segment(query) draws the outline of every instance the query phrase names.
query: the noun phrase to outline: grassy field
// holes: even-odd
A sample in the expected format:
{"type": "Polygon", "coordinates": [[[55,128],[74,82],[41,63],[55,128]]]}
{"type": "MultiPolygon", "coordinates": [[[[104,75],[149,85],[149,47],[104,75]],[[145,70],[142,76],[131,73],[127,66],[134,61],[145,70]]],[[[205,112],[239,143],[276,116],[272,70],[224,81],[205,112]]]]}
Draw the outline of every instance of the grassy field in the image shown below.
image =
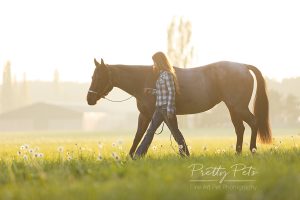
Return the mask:
{"type": "Polygon", "coordinates": [[[249,138],[245,137],[243,155],[235,155],[234,151],[235,137],[186,137],[191,153],[191,158],[180,158],[173,149],[178,149],[173,140],[171,145],[168,133],[161,136],[156,136],[146,158],[133,161],[127,155],[133,137],[124,137],[106,133],[34,133],[0,133],[0,199],[129,199],[278,199],[300,199],[300,193],[300,136],[296,132],[283,137],[275,137],[272,145],[258,145],[258,150],[253,156],[249,150],[249,138]]]}

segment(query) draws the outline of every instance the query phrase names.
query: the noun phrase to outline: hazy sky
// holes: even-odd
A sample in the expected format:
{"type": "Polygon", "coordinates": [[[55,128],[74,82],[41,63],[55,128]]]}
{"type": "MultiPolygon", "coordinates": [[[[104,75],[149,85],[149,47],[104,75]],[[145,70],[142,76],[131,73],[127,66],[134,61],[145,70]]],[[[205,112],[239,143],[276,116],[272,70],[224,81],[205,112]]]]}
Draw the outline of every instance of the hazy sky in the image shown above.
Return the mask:
{"type": "Polygon", "coordinates": [[[209,0],[205,1],[195,0],[173,1],[153,0],[146,1],[138,0],[100,0],[96,1],[84,0],[57,0],[26,0],[0,0],[0,70],[3,71],[3,66],[7,60],[11,60],[13,72],[20,81],[24,71],[29,79],[52,80],[54,69],[58,68],[62,80],[89,81],[94,68],[93,63],[93,58],[103,58],[108,64],[152,64],[151,56],[156,51],[160,50],[165,51],[167,44],[167,27],[174,16],[182,16],[191,21],[193,30],[192,38],[196,53],[193,66],[198,66],[221,60],[227,60],[241,62],[255,65],[261,69],[264,74],[270,77],[280,79],[284,77],[300,76],[300,11],[299,1],[284,0],[280,1],[249,0],[209,0]]]}

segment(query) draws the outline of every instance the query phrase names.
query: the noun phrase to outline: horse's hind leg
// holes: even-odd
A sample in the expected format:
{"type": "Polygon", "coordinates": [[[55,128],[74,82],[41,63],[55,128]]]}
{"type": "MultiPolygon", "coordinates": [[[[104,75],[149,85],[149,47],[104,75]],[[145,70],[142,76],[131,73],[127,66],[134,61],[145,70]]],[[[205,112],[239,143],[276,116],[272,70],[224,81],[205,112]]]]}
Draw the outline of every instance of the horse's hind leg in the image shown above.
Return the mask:
{"type": "Polygon", "coordinates": [[[238,113],[234,111],[235,110],[229,108],[229,110],[232,122],[235,128],[235,130],[237,138],[236,147],[236,151],[237,153],[241,153],[242,149],[243,141],[243,139],[245,127],[241,118],[238,114],[238,113]]]}
{"type": "Polygon", "coordinates": [[[241,112],[242,119],[250,126],[251,130],[251,134],[250,147],[250,151],[252,151],[254,153],[256,150],[257,149],[256,145],[257,133],[258,129],[256,120],[255,116],[251,113],[249,109],[247,108],[248,109],[243,112],[241,112]],[[255,150],[253,150],[254,148],[255,150]]]}

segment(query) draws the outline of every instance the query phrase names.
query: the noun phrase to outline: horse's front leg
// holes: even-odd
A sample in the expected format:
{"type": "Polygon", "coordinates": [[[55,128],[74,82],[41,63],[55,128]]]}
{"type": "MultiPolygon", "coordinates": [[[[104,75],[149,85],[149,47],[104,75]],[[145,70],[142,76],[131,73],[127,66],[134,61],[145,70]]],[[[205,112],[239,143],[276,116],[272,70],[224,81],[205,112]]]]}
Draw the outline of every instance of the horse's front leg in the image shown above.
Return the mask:
{"type": "Polygon", "coordinates": [[[139,115],[138,122],[138,126],[136,134],[132,145],[129,153],[131,157],[132,158],[133,158],[135,151],[143,136],[151,120],[151,118],[145,116],[144,114],[140,113],[139,115]]]}

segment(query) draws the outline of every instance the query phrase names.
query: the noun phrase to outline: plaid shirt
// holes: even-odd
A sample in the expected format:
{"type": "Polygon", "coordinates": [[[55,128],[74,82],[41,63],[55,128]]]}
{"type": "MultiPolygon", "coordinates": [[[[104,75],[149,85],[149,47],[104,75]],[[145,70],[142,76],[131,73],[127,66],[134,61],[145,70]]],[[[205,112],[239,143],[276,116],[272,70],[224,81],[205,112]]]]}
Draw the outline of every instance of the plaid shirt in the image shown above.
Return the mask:
{"type": "Polygon", "coordinates": [[[156,106],[160,106],[167,105],[167,112],[171,113],[175,113],[176,110],[175,105],[175,85],[174,81],[173,76],[170,72],[164,71],[160,71],[159,76],[156,82],[156,91],[155,89],[153,93],[156,95],[156,106]]]}

